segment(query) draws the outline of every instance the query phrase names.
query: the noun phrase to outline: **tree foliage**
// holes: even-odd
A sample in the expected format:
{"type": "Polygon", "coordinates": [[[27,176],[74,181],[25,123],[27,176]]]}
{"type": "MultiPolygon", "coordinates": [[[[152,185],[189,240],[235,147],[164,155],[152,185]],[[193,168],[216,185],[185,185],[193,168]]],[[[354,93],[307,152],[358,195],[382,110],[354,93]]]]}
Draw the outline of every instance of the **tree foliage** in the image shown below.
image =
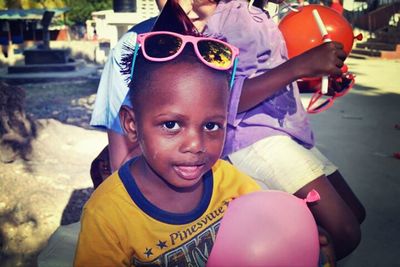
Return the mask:
{"type": "Polygon", "coordinates": [[[46,8],[56,8],[67,7],[71,9],[67,14],[67,20],[69,24],[84,24],[86,20],[91,18],[91,13],[94,11],[112,9],[112,0],[0,0],[0,9],[13,9],[46,8]]]}
{"type": "Polygon", "coordinates": [[[41,8],[55,8],[64,7],[65,5],[65,1],[63,0],[0,0],[0,9],[20,9],[41,8]]]}
{"type": "Polygon", "coordinates": [[[86,20],[91,18],[91,13],[94,11],[112,9],[112,0],[65,0],[65,5],[71,9],[68,13],[67,16],[69,22],[73,24],[80,23],[85,23],[86,20]]]}
{"type": "Polygon", "coordinates": [[[0,0],[0,8],[3,9],[17,9],[22,8],[22,1],[18,0],[0,0]]]}

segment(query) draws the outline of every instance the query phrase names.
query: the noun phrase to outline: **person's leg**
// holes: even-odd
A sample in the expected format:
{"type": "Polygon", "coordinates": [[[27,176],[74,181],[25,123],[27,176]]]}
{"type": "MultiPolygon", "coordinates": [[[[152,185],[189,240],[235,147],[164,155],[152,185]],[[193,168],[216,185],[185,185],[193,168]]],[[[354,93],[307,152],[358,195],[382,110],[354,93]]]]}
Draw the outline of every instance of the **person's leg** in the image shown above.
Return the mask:
{"type": "Polygon", "coordinates": [[[332,185],[333,185],[335,189],[354,213],[357,219],[360,224],[365,220],[366,216],[366,212],[364,207],[345,180],[339,171],[335,171],[335,172],[328,176],[328,178],[332,185]]]}
{"type": "Polygon", "coordinates": [[[315,147],[311,149],[311,150],[316,157],[320,159],[324,166],[324,172],[328,179],[331,183],[335,189],[354,213],[357,219],[360,224],[365,220],[366,214],[365,208],[345,180],[341,174],[336,166],[328,159],[315,147]]]}
{"type": "Polygon", "coordinates": [[[350,254],[358,245],[361,239],[361,233],[360,226],[356,217],[352,211],[333,186],[325,175],[322,175],[297,191],[294,195],[300,198],[305,198],[310,191],[314,189],[320,194],[321,199],[314,204],[309,205],[310,209],[316,220],[317,224],[321,226],[331,235],[338,260],[350,254]]]}
{"type": "Polygon", "coordinates": [[[360,224],[364,221],[366,216],[366,212],[364,206],[351,189],[339,171],[337,171],[328,176],[329,180],[333,186],[353,212],[357,219],[360,224]]]}
{"type": "MultiPolygon", "coordinates": [[[[337,259],[343,258],[354,250],[360,241],[360,226],[355,216],[350,208],[342,198],[324,174],[325,167],[323,162],[310,150],[303,147],[289,137],[285,136],[274,136],[262,140],[244,149],[229,155],[231,162],[242,171],[256,179],[264,181],[270,189],[282,190],[294,194],[298,197],[305,198],[309,192],[313,189],[317,190],[322,199],[315,204],[310,205],[310,209],[314,216],[318,224],[322,227],[331,235],[337,255],[337,259]]],[[[336,171],[336,167],[331,169],[336,171]]]]}
{"type": "Polygon", "coordinates": [[[319,159],[314,156],[312,152],[297,143],[288,136],[282,135],[265,138],[245,148],[233,153],[228,156],[230,161],[240,170],[257,180],[261,181],[266,184],[268,188],[287,192],[293,194],[303,186],[324,174],[323,167],[319,159]]]}

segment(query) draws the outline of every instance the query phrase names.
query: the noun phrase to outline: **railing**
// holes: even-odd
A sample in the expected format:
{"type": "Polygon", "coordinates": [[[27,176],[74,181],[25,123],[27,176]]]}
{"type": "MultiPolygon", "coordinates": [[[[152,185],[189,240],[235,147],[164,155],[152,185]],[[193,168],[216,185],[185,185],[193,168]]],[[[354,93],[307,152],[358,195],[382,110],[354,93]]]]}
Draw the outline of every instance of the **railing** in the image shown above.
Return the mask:
{"type": "Polygon", "coordinates": [[[391,2],[390,4],[386,4],[382,6],[372,9],[373,8],[369,5],[367,9],[359,11],[356,11],[350,14],[345,14],[345,15],[353,25],[359,28],[373,32],[377,30],[381,29],[389,25],[389,23],[394,14],[398,13],[400,10],[400,2],[393,0],[380,0],[382,1],[391,2]]]}
{"type": "Polygon", "coordinates": [[[372,32],[387,26],[389,25],[390,20],[393,16],[395,14],[400,11],[400,2],[396,2],[398,3],[394,3],[387,5],[383,6],[375,10],[370,12],[367,14],[368,18],[368,29],[371,33],[372,32]]]}

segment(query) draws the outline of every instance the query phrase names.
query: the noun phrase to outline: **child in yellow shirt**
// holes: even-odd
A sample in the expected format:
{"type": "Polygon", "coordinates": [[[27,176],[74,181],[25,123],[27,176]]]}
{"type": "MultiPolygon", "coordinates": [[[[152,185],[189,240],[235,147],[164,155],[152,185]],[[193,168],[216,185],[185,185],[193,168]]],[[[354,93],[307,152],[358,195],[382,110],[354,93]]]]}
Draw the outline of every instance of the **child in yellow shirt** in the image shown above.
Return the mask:
{"type": "Polygon", "coordinates": [[[74,266],[134,266],[146,264],[168,266],[201,266],[205,264],[214,242],[220,221],[230,201],[238,196],[261,189],[254,180],[219,158],[221,154],[225,137],[229,96],[229,87],[228,70],[232,68],[238,52],[236,48],[215,39],[189,36],[166,32],[153,32],[139,35],[137,41],[141,46],[135,50],[131,66],[126,69],[134,69],[130,89],[130,96],[133,108],[123,106],[120,113],[121,123],[128,138],[133,142],[138,142],[142,151],[142,155],[130,160],[98,187],[84,208],[81,223],[81,228],[74,266]]]}

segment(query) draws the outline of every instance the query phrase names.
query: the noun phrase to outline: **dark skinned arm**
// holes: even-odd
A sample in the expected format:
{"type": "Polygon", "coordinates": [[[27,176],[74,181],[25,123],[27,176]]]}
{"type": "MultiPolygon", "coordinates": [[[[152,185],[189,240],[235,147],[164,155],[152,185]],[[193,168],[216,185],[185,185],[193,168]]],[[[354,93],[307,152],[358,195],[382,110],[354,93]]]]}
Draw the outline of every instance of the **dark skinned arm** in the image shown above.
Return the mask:
{"type": "Polygon", "coordinates": [[[342,44],[335,42],[329,42],[331,43],[326,43],[309,50],[302,54],[291,59],[271,70],[257,77],[251,79],[247,79],[244,83],[238,109],[238,113],[246,111],[254,107],[271,96],[276,92],[292,82],[305,77],[319,77],[325,75],[340,76],[341,72],[340,68],[343,66],[343,62],[346,56],[342,44]]]}

